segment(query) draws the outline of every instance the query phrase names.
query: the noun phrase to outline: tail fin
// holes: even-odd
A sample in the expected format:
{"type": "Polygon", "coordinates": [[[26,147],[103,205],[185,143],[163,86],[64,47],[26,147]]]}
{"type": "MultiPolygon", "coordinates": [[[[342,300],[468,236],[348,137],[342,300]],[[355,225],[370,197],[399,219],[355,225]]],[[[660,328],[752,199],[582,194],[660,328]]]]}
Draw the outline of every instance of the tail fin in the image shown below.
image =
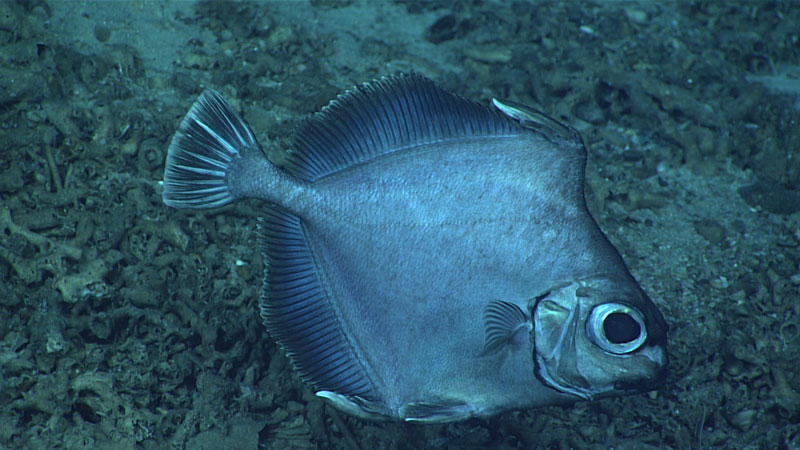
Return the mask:
{"type": "Polygon", "coordinates": [[[233,161],[238,157],[241,151],[247,148],[260,148],[254,134],[247,124],[221,95],[213,90],[205,90],[190,109],[173,138],[168,150],[165,168],[163,202],[169,206],[177,208],[203,209],[222,206],[236,200],[229,188],[226,177],[233,161]]]}

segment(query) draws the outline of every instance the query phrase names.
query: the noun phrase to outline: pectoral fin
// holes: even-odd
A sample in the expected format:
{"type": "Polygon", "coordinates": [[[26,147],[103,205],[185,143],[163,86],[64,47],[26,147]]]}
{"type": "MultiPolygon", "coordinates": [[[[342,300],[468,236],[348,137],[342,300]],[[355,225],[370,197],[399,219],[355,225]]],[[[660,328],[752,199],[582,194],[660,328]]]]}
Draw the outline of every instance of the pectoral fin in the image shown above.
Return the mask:
{"type": "Polygon", "coordinates": [[[481,355],[489,355],[495,353],[509,344],[513,342],[518,333],[523,330],[528,331],[531,329],[531,323],[529,319],[522,309],[515,304],[504,301],[493,301],[488,304],[484,311],[485,343],[481,355]]]}

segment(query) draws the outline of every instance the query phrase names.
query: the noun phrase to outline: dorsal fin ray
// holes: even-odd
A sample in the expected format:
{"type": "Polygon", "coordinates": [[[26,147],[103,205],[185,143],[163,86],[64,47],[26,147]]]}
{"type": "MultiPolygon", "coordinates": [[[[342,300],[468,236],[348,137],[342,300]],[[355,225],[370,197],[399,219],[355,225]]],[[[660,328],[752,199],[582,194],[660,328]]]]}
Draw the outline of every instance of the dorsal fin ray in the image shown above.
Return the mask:
{"type": "Polygon", "coordinates": [[[333,173],[368,161],[379,156],[432,142],[482,136],[514,135],[525,131],[517,124],[498,111],[445,91],[428,78],[412,73],[391,76],[363,84],[339,96],[323,109],[300,124],[294,134],[292,149],[286,157],[286,169],[299,178],[312,182],[333,173]]]}

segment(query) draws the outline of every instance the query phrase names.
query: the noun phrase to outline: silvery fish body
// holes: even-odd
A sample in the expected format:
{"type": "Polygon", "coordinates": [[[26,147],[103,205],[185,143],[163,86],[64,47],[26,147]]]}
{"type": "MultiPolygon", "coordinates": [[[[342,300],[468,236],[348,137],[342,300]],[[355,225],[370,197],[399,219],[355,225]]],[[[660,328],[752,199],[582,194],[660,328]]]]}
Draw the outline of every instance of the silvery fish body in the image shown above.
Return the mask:
{"type": "Polygon", "coordinates": [[[483,106],[445,91],[426,78],[413,74],[383,78],[346,92],[299,126],[281,168],[267,160],[250,128],[217,92],[205,91],[187,114],[169,147],[164,178],[164,203],[177,208],[214,208],[245,197],[265,200],[259,227],[266,274],[259,306],[266,328],[288,356],[295,369],[319,396],[342,411],[364,418],[434,422],[450,422],[509,410],[645,391],[661,382],[667,365],[665,319],[630,274],[616,249],[605,237],[586,208],[583,189],[586,152],[578,132],[531,108],[495,100],[493,107],[483,106]]]}

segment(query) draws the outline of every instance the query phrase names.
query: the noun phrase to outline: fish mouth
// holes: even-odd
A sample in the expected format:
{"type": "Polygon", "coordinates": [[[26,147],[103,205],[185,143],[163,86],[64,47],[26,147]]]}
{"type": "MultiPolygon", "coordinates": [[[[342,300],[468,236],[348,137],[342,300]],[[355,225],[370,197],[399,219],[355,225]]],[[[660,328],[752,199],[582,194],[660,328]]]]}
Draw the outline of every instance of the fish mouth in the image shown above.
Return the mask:
{"type": "Polygon", "coordinates": [[[614,388],[615,391],[623,394],[635,394],[653,391],[660,389],[664,385],[666,376],[650,380],[640,380],[635,382],[621,381],[615,383],[614,388]]]}
{"type": "Polygon", "coordinates": [[[653,391],[662,388],[666,383],[669,373],[668,358],[665,351],[663,365],[650,377],[633,380],[620,380],[614,383],[614,390],[629,394],[633,394],[653,391]]]}

